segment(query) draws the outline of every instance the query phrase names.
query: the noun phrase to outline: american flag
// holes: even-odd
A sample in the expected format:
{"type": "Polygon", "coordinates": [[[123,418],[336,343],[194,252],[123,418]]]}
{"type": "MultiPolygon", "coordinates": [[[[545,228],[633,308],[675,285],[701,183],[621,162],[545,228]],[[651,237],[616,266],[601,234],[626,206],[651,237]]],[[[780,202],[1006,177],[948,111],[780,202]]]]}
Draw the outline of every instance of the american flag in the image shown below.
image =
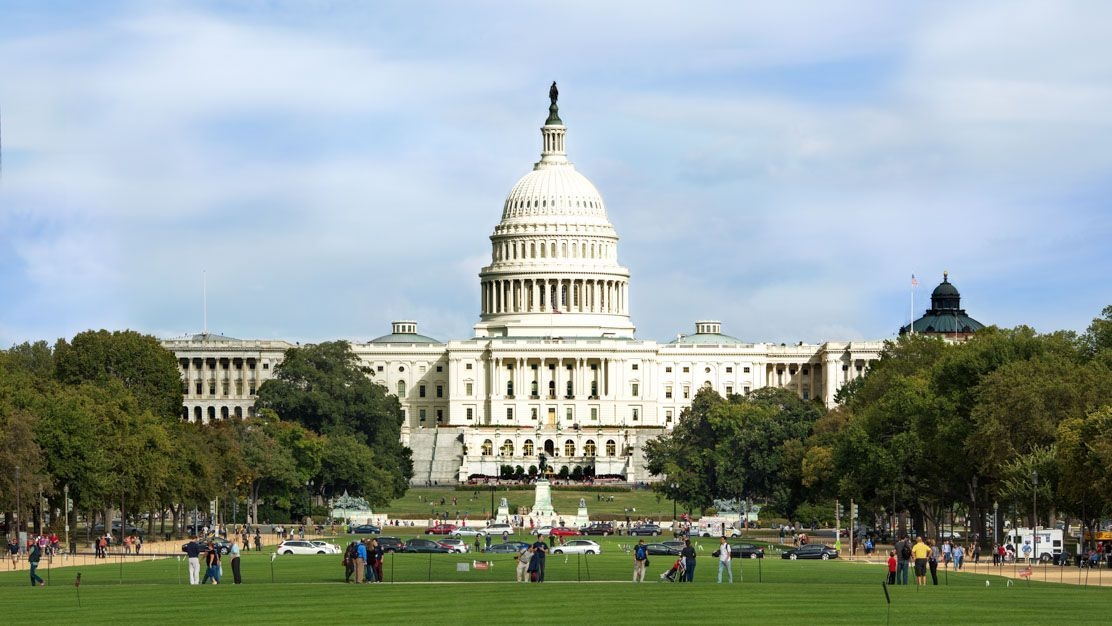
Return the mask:
{"type": "Polygon", "coordinates": [[[918,287],[919,283],[918,279],[916,278],[914,274],[912,274],[911,279],[911,283],[913,287],[918,287]]]}

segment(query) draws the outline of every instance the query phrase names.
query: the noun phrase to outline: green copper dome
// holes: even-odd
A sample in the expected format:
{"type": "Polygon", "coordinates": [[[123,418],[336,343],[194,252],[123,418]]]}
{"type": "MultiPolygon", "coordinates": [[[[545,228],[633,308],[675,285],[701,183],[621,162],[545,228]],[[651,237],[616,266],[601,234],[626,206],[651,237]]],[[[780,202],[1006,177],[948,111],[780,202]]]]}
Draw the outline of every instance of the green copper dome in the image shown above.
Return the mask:
{"type": "Polygon", "coordinates": [[[948,273],[944,272],[943,281],[933,290],[931,298],[931,308],[927,310],[923,316],[916,320],[910,325],[902,326],[899,332],[902,336],[911,329],[916,333],[930,334],[961,335],[971,334],[985,327],[982,323],[970,317],[961,307],[960,294],[956,287],[948,281],[948,273]]]}

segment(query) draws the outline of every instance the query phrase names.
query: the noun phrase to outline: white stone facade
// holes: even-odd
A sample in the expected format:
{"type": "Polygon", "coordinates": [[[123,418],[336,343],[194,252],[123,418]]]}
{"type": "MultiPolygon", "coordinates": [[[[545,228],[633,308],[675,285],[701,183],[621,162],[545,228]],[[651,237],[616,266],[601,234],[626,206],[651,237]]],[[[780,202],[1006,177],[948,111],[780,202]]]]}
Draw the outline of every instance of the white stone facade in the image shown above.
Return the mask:
{"type": "MultiPolygon", "coordinates": [[[[480,318],[473,338],[443,342],[420,335],[415,321],[394,322],[391,334],[363,343],[353,343],[353,350],[370,369],[371,377],[400,398],[406,414],[402,440],[414,450],[415,483],[465,480],[473,474],[497,475],[502,465],[535,467],[542,452],[553,470],[593,467],[596,476],[615,475],[634,482],[655,480],[645,470],[641,444],[671,428],[700,387],[709,386],[722,394],[744,394],[764,386],[787,387],[803,398],[819,400],[831,407],[838,387],[861,375],[883,347],[880,341],[784,345],[742,342],[722,333],[719,321],[696,321],[695,333],[668,343],[636,339],[628,305],[630,272],[618,263],[618,239],[597,189],[567,160],[564,144],[566,130],[553,107],[542,132],[542,158],[511,190],[493,234],[491,263],[480,270],[480,318]]],[[[270,376],[289,343],[228,340],[200,334],[193,339],[163,342],[177,355],[187,393],[182,416],[203,421],[248,414],[258,385],[270,376]]]]}

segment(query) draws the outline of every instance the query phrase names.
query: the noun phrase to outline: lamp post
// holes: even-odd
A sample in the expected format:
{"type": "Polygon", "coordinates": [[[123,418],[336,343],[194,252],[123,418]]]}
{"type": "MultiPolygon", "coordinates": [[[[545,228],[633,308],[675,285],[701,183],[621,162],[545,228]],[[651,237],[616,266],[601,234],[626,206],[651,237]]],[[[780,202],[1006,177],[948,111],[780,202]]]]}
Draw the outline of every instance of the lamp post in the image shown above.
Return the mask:
{"type": "MultiPolygon", "coordinates": [[[[19,465],[15,465],[16,494],[16,501],[17,499],[15,517],[16,527],[16,534],[17,540],[22,529],[20,525],[22,523],[21,512],[21,469],[19,465]]],[[[21,545],[22,550],[22,541],[20,541],[21,545]]]]}
{"type": "Polygon", "coordinates": [[[68,552],[72,552],[70,542],[70,538],[69,534],[70,530],[69,501],[69,487],[67,482],[64,486],[64,500],[65,522],[64,530],[65,534],[65,548],[68,552]]]}
{"type": "Polygon", "coordinates": [[[1033,535],[1033,554],[1036,559],[1039,556],[1038,547],[1038,535],[1037,530],[1038,526],[1037,503],[1038,474],[1037,470],[1033,470],[1031,475],[1033,487],[1032,493],[1033,503],[1033,525],[1032,529],[1033,535]]]}
{"type": "Polygon", "coordinates": [[[676,526],[677,512],[676,499],[677,501],[676,492],[678,488],[678,484],[673,482],[669,485],[671,490],[671,493],[673,501],[673,532],[676,526]]]}
{"type": "Polygon", "coordinates": [[[994,500],[993,504],[994,516],[993,526],[994,532],[994,547],[999,543],[998,535],[999,520],[998,513],[998,507],[999,509],[998,501],[994,500]]]}

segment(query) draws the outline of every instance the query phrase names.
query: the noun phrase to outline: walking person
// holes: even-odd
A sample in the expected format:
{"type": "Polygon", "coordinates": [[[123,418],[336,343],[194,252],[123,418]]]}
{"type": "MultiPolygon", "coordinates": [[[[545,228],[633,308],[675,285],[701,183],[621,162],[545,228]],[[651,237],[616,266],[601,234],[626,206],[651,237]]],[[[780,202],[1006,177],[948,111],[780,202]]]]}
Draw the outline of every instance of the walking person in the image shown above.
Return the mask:
{"type": "Polygon", "coordinates": [[[346,549],[342,561],[342,563],[345,569],[345,583],[350,583],[354,572],[357,546],[356,542],[352,541],[346,549]]]}
{"type": "Polygon", "coordinates": [[[221,576],[221,565],[220,552],[213,541],[208,542],[208,549],[206,553],[206,572],[202,580],[201,584],[206,584],[210,579],[214,585],[219,584],[221,576]]]}
{"type": "Polygon", "coordinates": [[[918,586],[925,586],[926,583],[925,579],[928,559],[931,553],[930,547],[925,544],[921,536],[917,536],[915,545],[912,549],[914,560],[915,573],[918,586]]]}
{"type": "Polygon", "coordinates": [[[374,575],[374,582],[383,583],[383,563],[385,551],[376,537],[371,543],[371,548],[369,554],[372,564],[372,568],[374,575]]]}
{"type": "Polygon", "coordinates": [[[42,550],[36,543],[31,549],[28,555],[28,561],[30,568],[30,578],[31,586],[44,586],[45,582],[36,572],[41,558],[42,550]]]}
{"type": "Polygon", "coordinates": [[[20,547],[17,538],[12,537],[8,543],[8,547],[10,555],[11,570],[17,569],[20,556],[20,547]]]}
{"type": "Polygon", "coordinates": [[[681,551],[680,556],[684,558],[685,562],[685,582],[693,582],[693,576],[695,567],[696,553],[689,539],[684,540],[685,546],[681,551]]]}
{"type": "Polygon", "coordinates": [[[237,539],[231,543],[230,552],[231,565],[233,574],[233,581],[236,585],[241,584],[240,559],[241,550],[237,539]]]}
{"type": "Polygon", "coordinates": [[[732,558],[731,549],[724,535],[720,540],[720,545],[718,551],[718,558],[719,564],[717,578],[719,585],[722,581],[722,574],[724,568],[728,574],[729,583],[733,584],[731,562],[732,558]]]}
{"type": "Polygon", "coordinates": [[[634,561],[633,582],[643,582],[648,559],[647,548],[642,538],[635,547],[634,552],[634,561]]]}
{"type": "Polygon", "coordinates": [[[188,571],[189,575],[189,585],[199,585],[200,573],[199,557],[202,547],[198,544],[196,536],[191,536],[191,541],[185,545],[181,550],[187,554],[188,571]]]}
{"type": "Polygon", "coordinates": [[[888,570],[887,585],[896,585],[897,564],[896,550],[889,551],[889,557],[887,562],[888,566],[888,570]]]}
{"type": "Polygon", "coordinates": [[[932,539],[928,544],[931,550],[928,561],[928,565],[933,585],[938,586],[937,570],[940,551],[938,547],[932,539]]]}

